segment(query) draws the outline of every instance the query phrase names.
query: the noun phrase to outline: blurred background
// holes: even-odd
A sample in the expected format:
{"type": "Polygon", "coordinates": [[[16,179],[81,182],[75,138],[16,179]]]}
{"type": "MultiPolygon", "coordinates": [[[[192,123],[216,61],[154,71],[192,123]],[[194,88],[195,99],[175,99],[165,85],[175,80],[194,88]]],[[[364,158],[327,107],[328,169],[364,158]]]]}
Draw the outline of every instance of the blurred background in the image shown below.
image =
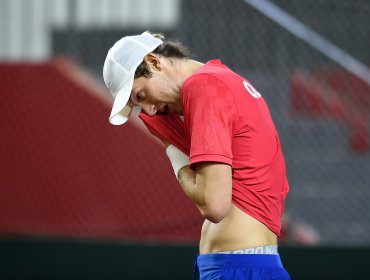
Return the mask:
{"type": "Polygon", "coordinates": [[[280,251],[284,264],[294,279],[370,279],[370,83],[370,2],[366,0],[279,0],[227,0],[0,0],[0,275],[0,279],[191,279],[193,258],[196,254],[202,220],[194,205],[186,199],[176,181],[163,149],[135,116],[125,127],[112,127],[108,122],[112,101],[102,81],[102,69],[107,50],[121,37],[140,33],[146,30],[163,33],[169,38],[181,41],[190,48],[196,60],[203,61],[219,58],[228,66],[248,79],[266,99],[280,136],[284,151],[291,190],[287,199],[280,245],[280,251]]]}

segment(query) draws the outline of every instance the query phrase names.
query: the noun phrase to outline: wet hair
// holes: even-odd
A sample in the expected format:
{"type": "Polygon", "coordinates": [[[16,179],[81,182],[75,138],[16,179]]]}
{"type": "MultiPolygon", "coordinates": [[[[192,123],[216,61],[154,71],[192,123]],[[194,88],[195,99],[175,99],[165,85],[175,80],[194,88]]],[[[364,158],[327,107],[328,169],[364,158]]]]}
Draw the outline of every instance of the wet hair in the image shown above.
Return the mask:
{"type": "MultiPolygon", "coordinates": [[[[155,33],[149,32],[155,37],[162,40],[164,42],[156,48],[152,53],[156,54],[163,57],[171,59],[186,59],[190,58],[190,54],[189,50],[178,41],[165,40],[164,35],[160,33],[155,33]]],[[[152,72],[147,64],[144,59],[143,61],[137,68],[135,72],[135,78],[143,77],[150,78],[152,77],[152,72]]]]}

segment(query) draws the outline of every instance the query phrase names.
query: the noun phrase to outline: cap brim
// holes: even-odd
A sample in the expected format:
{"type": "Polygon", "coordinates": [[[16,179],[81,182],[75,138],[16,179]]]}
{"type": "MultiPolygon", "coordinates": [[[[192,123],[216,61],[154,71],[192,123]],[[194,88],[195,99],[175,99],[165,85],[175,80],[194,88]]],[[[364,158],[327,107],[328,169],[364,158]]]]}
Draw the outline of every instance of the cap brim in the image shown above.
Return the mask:
{"type": "Polygon", "coordinates": [[[114,101],[111,113],[109,118],[109,122],[113,125],[121,125],[125,123],[128,119],[132,111],[132,107],[128,105],[127,104],[128,101],[130,97],[133,84],[134,78],[135,73],[133,72],[129,77],[126,82],[122,83],[124,84],[120,91],[117,94],[114,100],[114,101]]]}

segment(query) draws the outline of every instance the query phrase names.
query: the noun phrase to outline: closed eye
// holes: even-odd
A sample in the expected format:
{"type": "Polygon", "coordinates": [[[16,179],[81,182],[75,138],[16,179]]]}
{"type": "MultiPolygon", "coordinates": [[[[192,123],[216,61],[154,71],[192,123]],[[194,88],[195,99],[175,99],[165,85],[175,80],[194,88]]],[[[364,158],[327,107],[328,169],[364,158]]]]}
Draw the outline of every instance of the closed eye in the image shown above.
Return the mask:
{"type": "Polygon", "coordinates": [[[136,101],[139,103],[143,101],[143,95],[141,91],[137,93],[135,97],[136,97],[136,101]]]}

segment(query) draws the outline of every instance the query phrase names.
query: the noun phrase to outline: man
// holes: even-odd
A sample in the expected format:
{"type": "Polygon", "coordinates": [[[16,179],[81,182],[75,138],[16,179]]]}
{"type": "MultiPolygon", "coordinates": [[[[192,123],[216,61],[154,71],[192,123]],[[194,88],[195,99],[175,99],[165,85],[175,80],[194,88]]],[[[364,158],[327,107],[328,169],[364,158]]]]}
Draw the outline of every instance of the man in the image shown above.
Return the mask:
{"type": "Polygon", "coordinates": [[[200,243],[200,254],[196,259],[201,279],[290,279],[282,265],[277,250],[277,238],[280,233],[281,225],[280,221],[289,187],[286,177],[285,164],[278,135],[265,102],[258,91],[244,78],[236,74],[217,59],[204,64],[189,58],[185,48],[178,42],[162,41],[163,37],[145,32],[141,35],[124,37],[109,50],[104,66],[103,74],[106,85],[115,99],[110,118],[110,123],[118,125],[127,121],[133,106],[139,106],[145,112],[147,121],[151,119],[155,121],[157,116],[183,116],[183,131],[188,150],[189,157],[167,140],[165,131],[162,139],[178,180],[185,193],[195,204],[205,219],[202,229],[200,243]]]}

